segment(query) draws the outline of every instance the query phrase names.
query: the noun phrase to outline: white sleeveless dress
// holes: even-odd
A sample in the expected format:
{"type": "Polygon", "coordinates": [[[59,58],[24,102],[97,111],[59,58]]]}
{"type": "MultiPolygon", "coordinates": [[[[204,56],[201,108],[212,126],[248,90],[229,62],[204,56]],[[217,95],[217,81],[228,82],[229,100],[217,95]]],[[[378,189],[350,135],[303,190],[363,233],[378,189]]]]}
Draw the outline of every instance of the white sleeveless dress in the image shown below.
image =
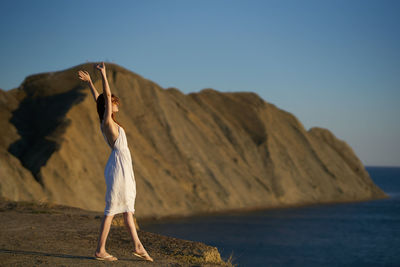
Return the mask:
{"type": "Polygon", "coordinates": [[[107,190],[106,190],[104,215],[112,215],[128,211],[135,212],[136,184],[133,169],[131,156],[127,141],[126,135],[124,129],[117,124],[119,130],[119,134],[113,146],[110,145],[105,134],[102,129],[101,124],[100,127],[101,131],[105,140],[112,150],[107,162],[104,172],[104,174],[107,190]]]}

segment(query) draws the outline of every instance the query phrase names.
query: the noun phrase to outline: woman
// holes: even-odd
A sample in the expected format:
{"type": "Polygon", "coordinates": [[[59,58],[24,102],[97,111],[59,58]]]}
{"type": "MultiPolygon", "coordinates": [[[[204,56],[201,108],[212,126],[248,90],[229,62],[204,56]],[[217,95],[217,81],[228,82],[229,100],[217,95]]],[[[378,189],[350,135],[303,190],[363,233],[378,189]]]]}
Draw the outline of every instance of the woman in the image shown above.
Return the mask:
{"type": "Polygon", "coordinates": [[[85,71],[78,71],[79,78],[89,84],[93,96],[97,104],[97,109],[100,121],[100,129],[105,140],[112,150],[107,162],[104,173],[107,188],[105,200],[106,202],[103,219],[101,225],[99,238],[97,248],[95,252],[95,258],[99,260],[114,261],[118,259],[105,251],[105,245],[106,241],[114,214],[123,213],[125,225],[130,233],[133,241],[135,250],[133,252],[134,255],[149,261],[153,261],[143,246],[139,239],[133,219],[135,199],[136,197],[136,185],[134,176],[131,156],[124,128],[115,120],[114,113],[118,112],[119,98],[112,94],[107,80],[105,64],[103,63],[94,65],[100,72],[102,77],[103,87],[103,93],[99,95],[92,82],[89,73],[85,71]]]}

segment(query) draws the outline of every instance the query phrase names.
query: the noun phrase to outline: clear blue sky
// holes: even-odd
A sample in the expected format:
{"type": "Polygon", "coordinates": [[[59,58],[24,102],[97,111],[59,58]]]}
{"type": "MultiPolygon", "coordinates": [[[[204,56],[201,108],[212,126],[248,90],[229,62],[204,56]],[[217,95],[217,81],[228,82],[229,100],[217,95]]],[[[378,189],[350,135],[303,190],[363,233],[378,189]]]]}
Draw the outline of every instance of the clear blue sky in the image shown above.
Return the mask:
{"type": "Polygon", "coordinates": [[[157,83],[164,88],[175,87],[185,93],[196,92],[208,87],[221,91],[254,91],[265,100],[296,115],[307,129],[314,126],[328,128],[339,138],[346,141],[366,165],[400,166],[400,1],[369,0],[261,1],[242,0],[181,1],[1,1],[0,20],[1,49],[0,54],[0,88],[7,90],[19,86],[26,76],[37,73],[62,70],[89,61],[107,61],[116,63],[157,83]]]}

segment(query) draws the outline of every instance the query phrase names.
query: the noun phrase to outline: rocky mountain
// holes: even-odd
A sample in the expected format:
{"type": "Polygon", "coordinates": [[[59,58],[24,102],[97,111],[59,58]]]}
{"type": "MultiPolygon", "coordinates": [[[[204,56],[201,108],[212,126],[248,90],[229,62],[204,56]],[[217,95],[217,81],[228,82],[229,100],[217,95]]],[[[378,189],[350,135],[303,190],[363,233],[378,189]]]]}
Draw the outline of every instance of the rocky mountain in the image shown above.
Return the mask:
{"type": "MultiPolygon", "coordinates": [[[[373,183],[360,160],[348,144],[334,136],[329,130],[316,127],[307,130],[295,116],[265,101],[253,92],[222,92],[209,88],[194,93],[184,94],[175,88],[164,89],[157,84],[116,64],[106,63],[107,73],[112,93],[120,97],[122,103],[116,117],[125,129],[132,158],[137,187],[136,216],[143,218],[198,214],[219,211],[279,207],[317,203],[357,201],[389,197],[373,183]]],[[[77,70],[88,70],[98,91],[103,92],[99,74],[94,71],[90,62],[61,71],[37,74],[27,77],[19,87],[8,91],[0,91],[0,183],[0,196],[15,200],[30,200],[50,202],[97,211],[103,211],[105,194],[104,169],[110,150],[101,133],[96,106],[87,84],[78,79],[77,70]]]]}

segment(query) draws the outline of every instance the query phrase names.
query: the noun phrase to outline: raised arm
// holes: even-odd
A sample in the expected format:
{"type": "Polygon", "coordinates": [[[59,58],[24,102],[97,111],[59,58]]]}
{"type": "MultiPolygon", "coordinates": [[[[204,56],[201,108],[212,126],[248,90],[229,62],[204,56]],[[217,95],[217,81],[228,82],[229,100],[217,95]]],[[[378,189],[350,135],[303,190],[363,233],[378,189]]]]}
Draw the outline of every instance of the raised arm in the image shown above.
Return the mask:
{"type": "Polygon", "coordinates": [[[89,85],[91,89],[91,91],[95,101],[97,101],[97,97],[98,99],[99,94],[96,89],[92,81],[90,79],[89,85]]]}
{"type": "Polygon", "coordinates": [[[79,78],[84,81],[88,83],[91,90],[91,92],[95,101],[97,101],[97,96],[98,98],[99,94],[96,89],[94,85],[88,72],[86,71],[79,71],[78,74],[79,74],[79,78]]]}
{"type": "Polygon", "coordinates": [[[100,70],[102,78],[103,86],[103,95],[105,99],[105,106],[104,121],[105,125],[111,126],[112,119],[111,114],[112,116],[112,110],[111,91],[108,82],[106,72],[105,65],[103,61],[102,63],[97,65],[96,68],[100,70]]]}

